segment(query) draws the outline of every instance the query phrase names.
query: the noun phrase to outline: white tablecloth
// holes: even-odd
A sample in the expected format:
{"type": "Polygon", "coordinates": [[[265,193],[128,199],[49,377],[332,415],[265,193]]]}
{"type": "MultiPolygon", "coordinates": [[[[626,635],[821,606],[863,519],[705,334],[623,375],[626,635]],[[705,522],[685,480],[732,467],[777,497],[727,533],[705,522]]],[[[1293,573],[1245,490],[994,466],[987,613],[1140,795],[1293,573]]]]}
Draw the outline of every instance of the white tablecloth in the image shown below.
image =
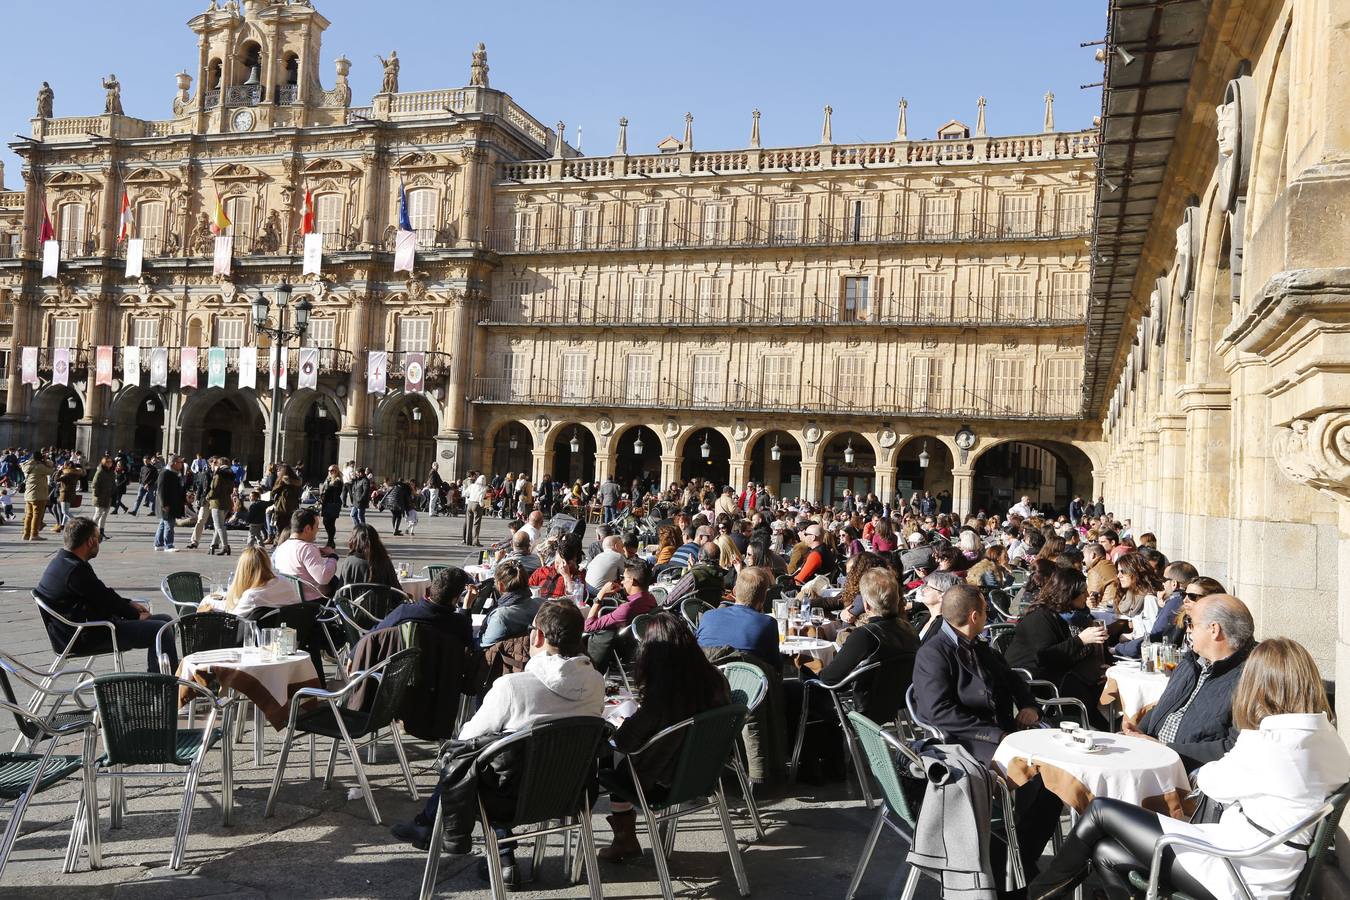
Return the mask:
{"type": "Polygon", "coordinates": [[[1138,665],[1116,664],[1107,669],[1105,677],[1117,685],[1119,699],[1124,712],[1133,719],[1144,709],[1157,703],[1168,683],[1168,676],[1162,673],[1145,673],[1138,665]]]}
{"type": "Polygon", "coordinates": [[[301,687],[319,686],[318,676],[309,653],[301,652],[274,659],[266,658],[256,647],[238,650],[204,651],[186,656],[180,662],[178,677],[205,683],[207,675],[214,676],[221,686],[238,691],[259,706],[275,727],[284,727],[286,710],[292,693],[301,687]]]}
{"type": "Polygon", "coordinates": [[[1070,746],[1057,729],[1031,729],[1010,734],[1001,742],[994,755],[994,763],[1006,773],[1014,760],[1022,760],[1033,766],[1047,764],[1068,773],[1096,797],[1106,797],[1138,805],[1173,791],[1188,793],[1190,786],[1184,765],[1176,752],[1164,744],[1144,738],[1101,732],[1092,732],[1098,749],[1088,752],[1070,746]]]}
{"type": "Polygon", "coordinates": [[[399,576],[399,582],[401,587],[411,600],[417,600],[425,597],[429,590],[430,584],[430,579],[423,576],[410,575],[405,577],[399,576]]]}
{"type": "Polygon", "coordinates": [[[804,637],[791,637],[780,643],[780,652],[785,655],[809,657],[819,662],[822,667],[828,665],[832,660],[836,650],[834,643],[824,639],[804,637]]]}

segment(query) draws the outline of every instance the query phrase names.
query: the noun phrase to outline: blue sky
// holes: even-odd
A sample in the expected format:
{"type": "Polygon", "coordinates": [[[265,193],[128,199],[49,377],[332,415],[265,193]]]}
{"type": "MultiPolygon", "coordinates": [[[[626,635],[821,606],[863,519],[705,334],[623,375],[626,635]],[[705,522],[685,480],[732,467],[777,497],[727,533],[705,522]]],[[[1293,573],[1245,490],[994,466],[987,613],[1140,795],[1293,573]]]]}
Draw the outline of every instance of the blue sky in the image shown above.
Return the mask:
{"type": "MultiPolygon", "coordinates": [[[[325,35],[320,72],[325,88],[333,85],[333,60],[343,53],[353,61],[354,105],[365,105],[380,83],[376,54],[398,49],[404,92],[466,85],[470,52],[480,39],[488,44],[491,82],[548,125],[564,119],[571,143],[581,125],[584,153],[612,153],[618,116],[629,117],[629,153],[650,153],[666,134],[681,135],[685,110],[693,112],[696,148],[742,148],[748,140],[751,109],[760,108],[765,146],[805,145],[819,140],[823,105],[832,105],[835,142],[889,140],[894,134],[898,97],[909,99],[909,137],[932,137],[937,127],[952,117],[974,124],[977,96],[988,97],[987,122],[992,135],[1040,131],[1045,90],[1056,94],[1056,124],[1061,131],[1089,126],[1099,107],[1099,91],[1078,86],[1101,80],[1101,66],[1078,43],[1101,38],[1106,22],[1104,0],[948,0],[941,2],[848,3],[795,0],[658,3],[646,2],[463,2],[449,0],[313,0],[332,25],[325,35]]],[[[0,130],[27,134],[39,83],[48,79],[56,93],[56,116],[92,115],[103,111],[102,75],[117,73],[127,115],[169,119],[175,72],[195,69],[198,51],[185,22],[206,7],[206,0],[136,0],[118,4],[73,0],[35,3],[4,3],[0,28],[10,38],[0,73],[0,130]]],[[[19,186],[17,160],[7,147],[1,152],[9,190],[19,186]]]]}

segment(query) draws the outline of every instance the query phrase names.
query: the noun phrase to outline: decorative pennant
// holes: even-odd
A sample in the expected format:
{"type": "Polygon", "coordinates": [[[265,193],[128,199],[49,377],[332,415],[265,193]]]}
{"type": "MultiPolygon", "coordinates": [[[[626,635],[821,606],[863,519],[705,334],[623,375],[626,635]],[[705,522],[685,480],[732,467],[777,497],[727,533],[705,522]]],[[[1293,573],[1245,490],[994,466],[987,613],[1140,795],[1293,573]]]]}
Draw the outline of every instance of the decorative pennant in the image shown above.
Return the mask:
{"type": "Polygon", "coordinates": [[[368,393],[384,393],[387,388],[388,351],[369,351],[368,356],[368,363],[367,384],[368,393]]]}
{"type": "Polygon", "coordinates": [[[38,372],[38,347],[22,347],[21,363],[22,375],[21,382],[37,387],[39,383],[38,372]]]}
{"type": "Polygon", "coordinates": [[[132,238],[127,240],[126,247],[126,269],[125,276],[129,278],[140,277],[142,273],[144,242],[141,238],[132,238]]]}
{"type": "Polygon", "coordinates": [[[55,240],[48,240],[43,242],[43,262],[42,277],[54,277],[58,275],[60,256],[60,242],[55,240]]]}
{"type": "Polygon", "coordinates": [[[132,345],[123,348],[123,380],[125,384],[139,386],[141,379],[141,347],[132,345]]]}
{"type": "Polygon", "coordinates": [[[52,352],[52,363],[53,367],[52,384],[69,385],[70,349],[62,347],[55,347],[52,352]]]}
{"type": "Polygon", "coordinates": [[[95,352],[95,384],[111,386],[113,378],[113,348],[109,346],[98,346],[95,352]]]}
{"type": "Polygon", "coordinates": [[[269,366],[269,389],[273,389],[279,384],[282,390],[288,390],[288,373],[287,369],[288,359],[288,349],[274,345],[269,351],[269,358],[272,362],[269,366]]]}
{"type": "Polygon", "coordinates": [[[312,274],[316,275],[321,274],[323,243],[323,233],[309,233],[304,236],[303,261],[302,274],[307,275],[312,274]]]}
{"type": "Polygon", "coordinates": [[[239,387],[256,389],[258,360],[257,355],[257,347],[239,347],[238,361],[239,377],[239,387]]]}
{"type": "Polygon", "coordinates": [[[319,364],[319,348],[301,348],[299,352],[298,369],[298,389],[316,389],[319,364]]]}
{"type": "Polygon", "coordinates": [[[397,234],[394,265],[393,272],[406,271],[411,273],[414,269],[415,255],[417,244],[417,233],[413,231],[398,230],[397,234]]]}
{"type": "Polygon", "coordinates": [[[232,237],[227,235],[221,235],[214,238],[214,259],[213,274],[227,276],[231,273],[232,257],[232,237]]]}
{"type": "Polygon", "coordinates": [[[208,388],[224,388],[227,364],[227,358],[225,349],[220,347],[211,347],[208,352],[208,388]]]}
{"type": "Polygon", "coordinates": [[[181,349],[180,372],[180,388],[198,388],[198,369],[199,347],[185,347],[181,349]]]}
{"type": "Polygon", "coordinates": [[[425,389],[425,352],[410,352],[406,354],[405,373],[405,391],[409,393],[423,393],[425,389]]]}
{"type": "Polygon", "coordinates": [[[168,352],[166,347],[152,347],[149,355],[150,365],[150,386],[155,387],[167,387],[168,365],[168,352]]]}

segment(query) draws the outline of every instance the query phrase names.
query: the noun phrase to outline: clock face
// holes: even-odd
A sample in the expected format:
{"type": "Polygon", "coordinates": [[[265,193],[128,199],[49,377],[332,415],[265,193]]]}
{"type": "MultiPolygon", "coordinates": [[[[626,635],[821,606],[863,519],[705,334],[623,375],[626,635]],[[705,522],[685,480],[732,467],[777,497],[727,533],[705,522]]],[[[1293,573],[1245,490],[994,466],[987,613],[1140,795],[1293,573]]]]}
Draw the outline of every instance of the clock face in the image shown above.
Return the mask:
{"type": "Polygon", "coordinates": [[[955,436],[955,441],[958,447],[964,450],[968,450],[973,447],[976,438],[974,433],[968,429],[961,429],[955,436]]]}
{"type": "Polygon", "coordinates": [[[239,132],[252,130],[254,123],[254,115],[252,111],[247,109],[241,109],[234,114],[232,120],[232,126],[234,131],[239,132]]]}

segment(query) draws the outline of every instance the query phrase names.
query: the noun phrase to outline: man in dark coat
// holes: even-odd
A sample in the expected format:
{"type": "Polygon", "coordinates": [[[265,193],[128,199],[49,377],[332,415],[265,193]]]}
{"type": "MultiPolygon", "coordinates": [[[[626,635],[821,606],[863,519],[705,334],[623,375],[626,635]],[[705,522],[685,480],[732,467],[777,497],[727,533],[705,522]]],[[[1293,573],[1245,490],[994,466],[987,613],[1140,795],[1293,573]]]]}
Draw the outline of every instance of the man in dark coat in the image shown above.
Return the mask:
{"type": "Polygon", "coordinates": [[[174,546],[174,530],[177,519],[184,515],[185,503],[185,490],[183,478],[183,462],[181,457],[174,456],[171,462],[159,474],[155,491],[160,521],[155,536],[155,549],[170,552],[176,552],[174,546]]]}

